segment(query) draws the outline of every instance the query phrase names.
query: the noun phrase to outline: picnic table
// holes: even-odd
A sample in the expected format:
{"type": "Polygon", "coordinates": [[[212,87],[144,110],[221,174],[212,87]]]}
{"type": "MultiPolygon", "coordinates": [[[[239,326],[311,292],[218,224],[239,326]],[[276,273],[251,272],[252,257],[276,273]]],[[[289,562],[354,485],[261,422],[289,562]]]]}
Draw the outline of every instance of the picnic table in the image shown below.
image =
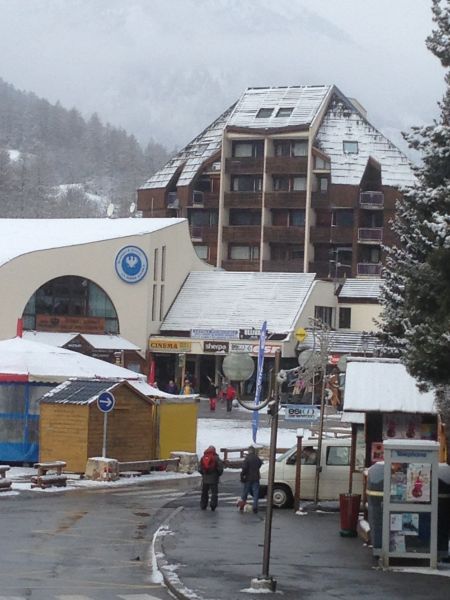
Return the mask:
{"type": "Polygon", "coordinates": [[[62,461],[56,461],[50,462],[35,463],[33,467],[37,469],[37,474],[31,477],[31,481],[32,487],[39,487],[44,489],[51,486],[66,487],[67,477],[64,473],[63,475],[63,470],[66,466],[66,462],[62,461]]]}

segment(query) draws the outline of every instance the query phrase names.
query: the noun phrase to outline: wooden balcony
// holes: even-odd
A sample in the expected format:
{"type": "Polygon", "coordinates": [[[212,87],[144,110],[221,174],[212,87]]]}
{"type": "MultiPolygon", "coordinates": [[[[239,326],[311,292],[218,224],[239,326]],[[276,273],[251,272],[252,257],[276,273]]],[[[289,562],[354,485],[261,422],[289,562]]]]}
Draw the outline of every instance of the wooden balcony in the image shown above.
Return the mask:
{"type": "Polygon", "coordinates": [[[308,161],[306,156],[304,157],[266,157],[266,172],[273,174],[306,174],[308,161]]]}
{"type": "Polygon", "coordinates": [[[382,267],[381,263],[357,263],[357,276],[364,276],[381,277],[381,271],[382,267]]]}
{"type": "Polygon", "coordinates": [[[234,271],[259,271],[260,267],[260,260],[237,260],[229,259],[222,261],[222,266],[225,270],[234,271]]]}
{"type": "Polygon", "coordinates": [[[264,202],[266,208],[283,208],[287,209],[294,208],[306,208],[306,191],[293,191],[291,192],[269,192],[265,194],[264,202]]]}
{"type": "Polygon", "coordinates": [[[293,243],[303,244],[304,241],[305,227],[285,226],[264,226],[264,242],[293,243]]]}
{"type": "Polygon", "coordinates": [[[207,192],[202,192],[200,193],[196,192],[195,195],[193,193],[188,206],[191,208],[202,208],[209,209],[214,208],[218,209],[219,205],[219,193],[207,192]]]}
{"type": "Polygon", "coordinates": [[[224,194],[224,204],[225,208],[262,208],[262,192],[229,192],[224,194]]]}
{"type": "Polygon", "coordinates": [[[329,192],[321,192],[315,191],[317,192],[312,192],[311,197],[311,207],[315,209],[324,209],[330,208],[330,197],[329,192]]]}
{"type": "Polygon", "coordinates": [[[378,245],[382,243],[383,239],[383,228],[358,228],[358,243],[367,244],[374,244],[378,245]]]}
{"type": "Polygon", "coordinates": [[[327,226],[323,227],[310,227],[310,243],[331,243],[331,226],[327,226]]]}
{"type": "Polygon", "coordinates": [[[264,163],[263,158],[243,157],[233,157],[231,158],[226,158],[225,163],[225,173],[234,175],[245,174],[263,174],[263,167],[264,163]]]}
{"type": "Polygon", "coordinates": [[[258,245],[260,244],[261,230],[261,226],[224,226],[222,235],[225,242],[233,242],[257,244],[258,245]]]}
{"type": "Polygon", "coordinates": [[[303,272],[304,263],[302,259],[293,259],[289,260],[263,260],[263,271],[268,272],[303,272]]]}
{"type": "Polygon", "coordinates": [[[218,228],[217,226],[190,226],[190,236],[193,242],[201,242],[211,244],[217,244],[218,228]]]}

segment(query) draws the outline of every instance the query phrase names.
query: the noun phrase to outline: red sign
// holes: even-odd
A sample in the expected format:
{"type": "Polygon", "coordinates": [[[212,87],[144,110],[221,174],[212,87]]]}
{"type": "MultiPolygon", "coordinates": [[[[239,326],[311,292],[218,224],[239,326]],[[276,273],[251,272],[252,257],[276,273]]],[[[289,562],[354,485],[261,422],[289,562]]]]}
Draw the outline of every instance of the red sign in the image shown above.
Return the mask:
{"type": "Polygon", "coordinates": [[[105,321],[103,318],[95,317],[62,316],[50,315],[36,315],[36,331],[61,332],[73,332],[97,334],[104,334],[105,330],[105,321]]]}

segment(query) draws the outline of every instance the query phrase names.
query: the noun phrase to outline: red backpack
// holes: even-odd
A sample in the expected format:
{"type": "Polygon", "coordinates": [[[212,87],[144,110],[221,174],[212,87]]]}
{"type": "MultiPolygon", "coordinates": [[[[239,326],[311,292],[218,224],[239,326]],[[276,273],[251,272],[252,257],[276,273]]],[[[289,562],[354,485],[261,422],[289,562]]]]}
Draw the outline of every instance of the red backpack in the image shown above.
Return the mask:
{"type": "Polygon", "coordinates": [[[215,470],[217,465],[216,455],[213,453],[205,453],[201,459],[201,464],[202,468],[205,473],[209,473],[215,470]]]}

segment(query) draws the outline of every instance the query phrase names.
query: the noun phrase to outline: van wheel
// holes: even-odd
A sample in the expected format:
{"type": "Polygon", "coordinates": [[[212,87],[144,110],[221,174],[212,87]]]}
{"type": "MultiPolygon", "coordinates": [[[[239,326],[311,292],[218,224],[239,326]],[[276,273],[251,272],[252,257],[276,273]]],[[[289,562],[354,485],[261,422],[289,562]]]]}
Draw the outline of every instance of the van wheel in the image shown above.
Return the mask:
{"type": "Polygon", "coordinates": [[[273,491],[273,506],[277,508],[287,508],[292,506],[293,502],[293,497],[291,491],[288,486],[280,484],[275,484],[273,491]]]}

